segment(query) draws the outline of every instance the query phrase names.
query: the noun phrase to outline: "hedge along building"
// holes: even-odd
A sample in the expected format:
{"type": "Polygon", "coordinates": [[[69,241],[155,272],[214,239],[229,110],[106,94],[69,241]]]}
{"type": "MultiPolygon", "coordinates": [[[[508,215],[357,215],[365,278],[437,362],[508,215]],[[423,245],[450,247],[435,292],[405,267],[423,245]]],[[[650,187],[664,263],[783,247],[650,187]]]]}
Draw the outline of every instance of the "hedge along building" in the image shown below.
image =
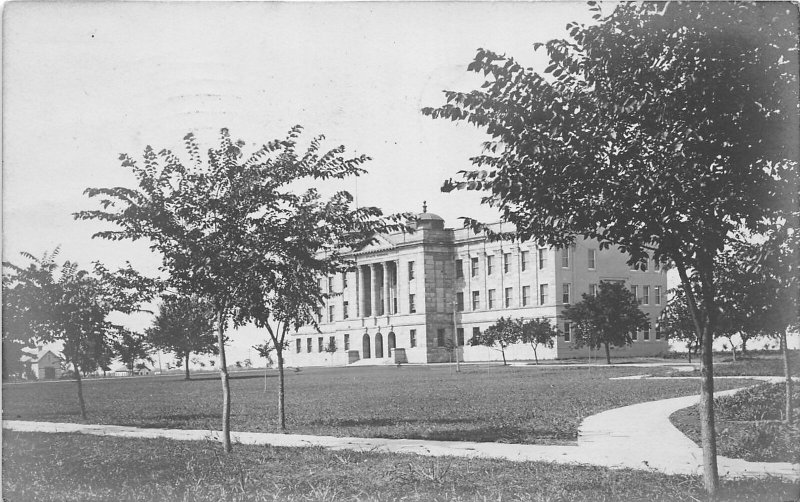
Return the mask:
{"type": "MultiPolygon", "coordinates": [[[[352,271],[322,279],[322,285],[331,295],[320,311],[320,332],[306,326],[293,334],[286,356],[287,365],[302,366],[447,362],[455,359],[453,347],[457,342],[458,358],[463,361],[486,361],[503,359],[498,350],[482,346],[470,346],[469,341],[474,334],[489,327],[501,317],[547,318],[562,331],[553,348],[538,347],[538,357],[547,359],[591,356],[589,348],[576,349],[571,338],[570,324],[562,317],[565,307],[580,300],[582,293],[594,294],[601,281],[624,282],[639,299],[641,308],[651,320],[651,329],[637,333],[631,346],[613,349],[615,355],[644,356],[668,352],[668,345],[658,331],[656,322],[666,302],[667,278],[664,270],[652,261],[640,270],[633,270],[626,263],[628,257],[615,248],[601,250],[595,241],[579,239],[575,246],[564,250],[537,247],[533,242],[488,241],[485,236],[466,229],[445,228],[443,219],[424,208],[418,216],[415,232],[378,235],[373,243],[349,256],[356,263],[352,271]]],[[[506,359],[533,360],[533,348],[520,342],[506,349],[506,359]]],[[[500,223],[494,230],[504,230],[500,223]]]]}

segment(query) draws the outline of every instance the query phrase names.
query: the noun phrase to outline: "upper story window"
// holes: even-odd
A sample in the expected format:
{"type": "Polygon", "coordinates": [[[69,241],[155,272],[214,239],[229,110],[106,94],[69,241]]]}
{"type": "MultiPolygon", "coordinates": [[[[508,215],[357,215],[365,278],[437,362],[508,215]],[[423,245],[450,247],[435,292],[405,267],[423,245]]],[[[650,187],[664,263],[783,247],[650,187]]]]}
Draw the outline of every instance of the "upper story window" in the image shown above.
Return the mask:
{"type": "Polygon", "coordinates": [[[455,276],[457,279],[462,278],[464,277],[463,270],[463,260],[459,259],[455,261],[455,276]]]}
{"type": "Polygon", "coordinates": [[[562,302],[566,304],[570,303],[570,285],[569,283],[565,283],[563,284],[562,297],[562,302]]]}
{"type": "Polygon", "coordinates": [[[654,286],[654,304],[656,305],[660,305],[661,303],[661,287],[659,286],[654,286]]]}
{"type": "Polygon", "coordinates": [[[642,304],[647,305],[649,304],[649,295],[650,291],[648,285],[644,285],[642,288],[642,304]]]}
{"type": "Polygon", "coordinates": [[[510,288],[505,288],[504,302],[504,306],[507,308],[511,307],[513,300],[513,289],[509,287],[510,288]]]}
{"type": "Polygon", "coordinates": [[[529,251],[521,251],[520,256],[520,263],[521,271],[526,271],[528,265],[529,257],[529,251]]]}
{"type": "Polygon", "coordinates": [[[504,273],[508,274],[510,270],[511,254],[512,253],[504,253],[503,256],[503,267],[504,273]]]}
{"type": "Polygon", "coordinates": [[[476,277],[478,276],[479,268],[478,257],[472,257],[471,260],[471,275],[472,277],[476,277]]]}
{"type": "Polygon", "coordinates": [[[342,285],[343,289],[347,288],[348,287],[348,283],[347,272],[342,272],[342,285]]]}
{"type": "Polygon", "coordinates": [[[547,265],[547,257],[546,252],[547,252],[546,248],[539,248],[538,253],[539,251],[539,269],[544,269],[547,265]]]}
{"type": "Polygon", "coordinates": [[[540,305],[543,305],[547,303],[548,299],[548,285],[546,284],[540,284],[540,305]]]}
{"type": "Polygon", "coordinates": [[[328,293],[332,293],[333,291],[333,276],[329,276],[328,279],[328,293]]]}
{"type": "Polygon", "coordinates": [[[494,268],[494,256],[489,254],[486,258],[487,271],[487,275],[492,275],[494,268]]]}
{"type": "Polygon", "coordinates": [[[636,299],[637,303],[641,303],[641,298],[640,300],[638,286],[636,285],[631,285],[631,292],[634,298],[636,299]]]}
{"type": "Polygon", "coordinates": [[[528,306],[530,302],[530,286],[523,286],[522,289],[522,306],[528,306]]]}
{"type": "Polygon", "coordinates": [[[457,311],[461,312],[462,311],[464,310],[464,293],[459,291],[456,295],[456,304],[457,311]]]}
{"type": "Polygon", "coordinates": [[[588,269],[596,269],[596,250],[594,249],[589,249],[588,252],[588,269]]]}
{"type": "Polygon", "coordinates": [[[408,264],[408,277],[409,281],[414,279],[415,277],[414,261],[409,261],[408,264]]]}
{"type": "Polygon", "coordinates": [[[410,313],[414,313],[416,312],[415,299],[415,295],[410,293],[409,298],[409,311],[410,313]]]}
{"type": "Polygon", "coordinates": [[[343,304],[343,319],[348,319],[349,317],[349,303],[348,301],[344,301],[343,304]]]}
{"type": "Polygon", "coordinates": [[[562,268],[569,268],[570,264],[570,249],[565,247],[562,251],[562,268]]]}
{"type": "Polygon", "coordinates": [[[496,290],[494,289],[489,289],[488,292],[488,308],[491,309],[495,308],[495,302],[496,290]]]}
{"type": "Polygon", "coordinates": [[[480,292],[478,291],[473,291],[472,294],[472,310],[479,310],[480,306],[480,292]]]}
{"type": "Polygon", "coordinates": [[[333,322],[334,320],[334,306],[329,306],[329,313],[328,320],[329,322],[333,322]]]}
{"type": "Polygon", "coordinates": [[[660,272],[661,268],[661,264],[656,260],[653,260],[653,270],[656,272],[660,272]]]}

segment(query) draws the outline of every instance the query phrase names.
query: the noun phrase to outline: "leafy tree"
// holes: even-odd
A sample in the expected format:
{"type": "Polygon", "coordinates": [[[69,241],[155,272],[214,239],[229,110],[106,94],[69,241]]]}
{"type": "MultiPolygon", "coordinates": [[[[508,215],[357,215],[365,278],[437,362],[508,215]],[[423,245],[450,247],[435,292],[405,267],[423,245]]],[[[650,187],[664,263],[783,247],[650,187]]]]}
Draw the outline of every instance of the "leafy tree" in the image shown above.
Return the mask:
{"type": "Polygon", "coordinates": [[[558,329],[551,325],[549,319],[539,318],[526,321],[522,321],[520,327],[519,341],[530,344],[534,353],[536,364],[539,365],[537,349],[541,345],[548,348],[553,348],[555,340],[558,335],[558,329]]]}
{"type": "Polygon", "coordinates": [[[254,345],[252,348],[256,350],[259,356],[266,360],[265,366],[264,379],[264,392],[268,391],[267,390],[267,385],[268,371],[272,364],[272,359],[270,355],[274,350],[274,349],[270,342],[268,341],[258,345],[254,345]]]}
{"type": "Polygon", "coordinates": [[[113,341],[113,348],[120,360],[126,367],[131,375],[137,367],[137,361],[147,361],[152,364],[153,360],[150,356],[150,349],[143,335],[127,330],[121,330],[117,339],[113,341]]]}
{"type": "Polygon", "coordinates": [[[684,343],[687,349],[687,354],[689,362],[691,363],[692,353],[696,354],[700,346],[700,341],[682,289],[675,289],[670,291],[670,299],[661,314],[659,321],[659,328],[667,340],[676,340],[684,343]]]}
{"type": "Polygon", "coordinates": [[[504,365],[508,365],[505,354],[505,349],[509,346],[519,341],[522,331],[523,320],[500,317],[493,325],[473,336],[469,341],[470,345],[475,346],[481,345],[493,348],[497,346],[501,352],[503,359],[504,365]]]}
{"type": "MultiPolygon", "coordinates": [[[[711,2],[669,3],[654,2],[618,4],[606,14],[594,0],[588,2],[596,23],[589,25],[569,23],[569,38],[534,44],[534,50],[545,49],[550,62],[542,74],[511,59],[481,48],[467,69],[487,76],[480,90],[446,93],[447,105],[422,110],[427,115],[472,123],[492,135],[481,154],[472,159],[475,169],[463,172],[460,181],[449,180],[443,189],[486,190],[485,202],[500,209],[504,221],[516,224],[516,237],[560,248],[571,245],[578,235],[597,240],[603,248],[613,245],[630,254],[632,264],[649,258],[676,264],[696,331],[702,335],[701,421],[705,487],[712,496],[718,489],[713,404],[712,338],[717,327],[715,259],[738,227],[756,233],[796,200],[798,105],[797,58],[797,11],[790,4],[711,2]],[[690,288],[689,269],[699,276],[700,296],[690,288]]],[[[466,223],[478,230],[483,226],[469,218],[466,223]]]]}
{"type": "Polygon", "coordinates": [[[217,338],[214,332],[214,313],[210,304],[195,296],[186,296],[164,295],[162,299],[160,309],[151,326],[145,332],[148,343],[160,350],[173,353],[180,364],[184,366],[185,380],[190,380],[189,360],[192,354],[218,354],[217,338]]]}
{"type": "Polygon", "coordinates": [[[157,152],[149,146],[145,149],[143,165],[124,154],[120,156],[123,166],[132,170],[138,181],[138,189],[120,187],[85,190],[89,197],[100,197],[102,209],[76,213],[77,219],[96,219],[114,224],[119,230],[100,232],[95,236],[114,240],[143,238],[151,241],[151,249],[160,253],[170,286],[183,295],[197,295],[212,306],[219,351],[219,368],[223,391],[222,440],[225,451],[230,451],[230,388],[224,343],[226,331],[232,321],[236,327],[257,320],[256,325],[269,323],[271,296],[294,266],[306,267],[316,273],[328,271],[342,253],[331,244],[347,244],[351,239],[324,239],[320,237],[358,236],[365,231],[373,231],[382,225],[381,212],[376,208],[348,209],[353,197],[341,191],[324,203],[313,188],[299,195],[294,190],[308,181],[339,179],[362,173],[361,165],[369,159],[365,156],[346,159],[343,146],[324,152],[320,151],[322,137],[313,138],[303,154],[296,149],[301,127],[295,126],[285,139],[271,141],[246,157],[243,141],[232,141],[227,128],[221,131],[219,147],[208,150],[206,162],[201,159],[199,146],[191,132],[184,139],[191,162],[188,166],[168,149],[157,152]],[[316,258],[317,252],[326,252],[327,258],[316,258]]]}
{"type": "Polygon", "coordinates": [[[564,315],[572,323],[574,334],[574,343],[578,348],[585,345],[593,349],[605,348],[607,363],[611,365],[610,346],[621,347],[632,343],[631,334],[639,330],[646,329],[649,325],[648,318],[639,308],[638,301],[630,291],[621,283],[601,282],[595,296],[583,294],[581,301],[567,307],[564,311],[564,315]]]}
{"type": "Polygon", "coordinates": [[[107,365],[113,355],[112,342],[125,329],[108,321],[108,317],[112,312],[131,313],[152,293],[155,283],[142,277],[129,266],[113,272],[96,262],[91,272],[79,269],[77,264],[67,261],[61,267],[55,261],[58,250],[39,258],[26,253],[21,254],[31,262],[24,268],[4,261],[4,304],[16,327],[30,334],[32,343],[46,343],[61,342],[65,363],[72,365],[76,379],[81,416],[85,419],[87,415],[83,393],[81,375],[107,365]]]}

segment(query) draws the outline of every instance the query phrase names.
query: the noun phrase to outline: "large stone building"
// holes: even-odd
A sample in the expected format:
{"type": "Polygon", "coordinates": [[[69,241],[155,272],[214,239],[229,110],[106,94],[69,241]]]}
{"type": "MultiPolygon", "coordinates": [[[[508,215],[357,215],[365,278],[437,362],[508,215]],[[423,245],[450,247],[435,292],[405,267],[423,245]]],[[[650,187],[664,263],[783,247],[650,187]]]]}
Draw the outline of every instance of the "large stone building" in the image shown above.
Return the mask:
{"type": "MultiPolygon", "coordinates": [[[[601,250],[595,241],[581,240],[569,250],[540,249],[532,242],[490,242],[484,236],[465,229],[445,228],[442,217],[425,211],[418,215],[416,232],[381,235],[369,246],[350,255],[356,264],[353,271],[322,279],[323,285],[332,294],[320,313],[320,333],[308,326],[292,336],[286,355],[287,364],[297,366],[444,362],[453,360],[454,339],[458,340],[458,355],[461,361],[499,360],[502,355],[496,350],[482,346],[469,346],[473,334],[490,326],[500,317],[548,318],[563,332],[552,349],[538,348],[538,358],[564,358],[589,356],[588,348],[575,349],[570,338],[570,326],[561,315],[566,306],[579,300],[583,293],[592,294],[602,281],[624,281],[640,300],[641,308],[652,321],[652,328],[638,333],[632,346],[615,349],[613,355],[654,355],[666,352],[669,344],[658,333],[656,321],[666,301],[666,272],[654,262],[633,271],[626,263],[626,256],[614,248],[601,250]]],[[[530,345],[518,344],[505,350],[507,359],[534,359],[530,345]]]]}

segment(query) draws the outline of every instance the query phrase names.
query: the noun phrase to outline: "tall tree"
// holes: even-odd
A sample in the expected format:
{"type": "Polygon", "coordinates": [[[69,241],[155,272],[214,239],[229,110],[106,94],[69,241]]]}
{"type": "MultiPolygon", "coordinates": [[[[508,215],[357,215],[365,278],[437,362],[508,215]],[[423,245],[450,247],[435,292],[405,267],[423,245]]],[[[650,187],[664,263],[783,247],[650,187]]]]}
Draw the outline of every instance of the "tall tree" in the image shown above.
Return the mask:
{"type": "Polygon", "coordinates": [[[30,263],[24,268],[4,261],[4,302],[16,325],[31,334],[31,344],[60,342],[66,363],[72,365],[76,379],[81,418],[87,418],[81,375],[107,365],[113,352],[114,337],[125,330],[121,326],[111,323],[107,318],[112,312],[131,313],[153,293],[154,283],[138,274],[129,266],[112,272],[96,262],[91,272],[80,269],[77,264],[69,261],[60,266],[55,261],[58,254],[57,250],[40,258],[23,253],[30,263]]]}
{"type": "Polygon", "coordinates": [[[648,317],[639,309],[638,301],[630,291],[621,283],[601,282],[596,295],[583,294],[581,301],[567,307],[564,311],[564,315],[572,324],[574,336],[574,344],[579,347],[586,345],[593,349],[605,348],[607,363],[611,365],[610,346],[621,347],[632,344],[632,333],[649,327],[648,317]]]}
{"type": "Polygon", "coordinates": [[[528,343],[533,350],[536,364],[539,365],[538,356],[538,349],[540,345],[549,348],[553,348],[555,340],[558,335],[558,329],[552,325],[548,319],[540,318],[530,320],[521,322],[519,340],[524,343],[528,343]]]}
{"type": "MultiPolygon", "coordinates": [[[[446,93],[447,105],[422,110],[426,115],[473,123],[493,137],[472,160],[475,168],[446,183],[444,189],[486,190],[485,202],[500,209],[504,221],[515,223],[517,237],[560,248],[571,245],[578,235],[597,240],[603,248],[615,244],[630,255],[632,264],[649,258],[676,264],[696,331],[702,334],[701,420],[705,487],[711,495],[719,490],[713,408],[712,338],[717,324],[715,257],[729,241],[732,231],[741,227],[757,233],[797,197],[793,179],[798,157],[798,46],[796,6],[781,3],[671,2],[622,3],[606,14],[594,0],[588,2],[595,24],[568,23],[569,38],[534,44],[534,50],[545,49],[550,62],[542,74],[486,49],[480,49],[468,69],[488,77],[479,91],[446,93]],[[690,288],[689,269],[699,274],[700,296],[690,288]]],[[[467,219],[468,224],[480,230],[480,223],[467,219]]]]}
{"type": "Polygon", "coordinates": [[[523,331],[523,320],[500,317],[495,323],[483,331],[476,334],[469,340],[469,344],[473,346],[481,345],[486,346],[491,348],[498,347],[502,355],[504,365],[507,365],[505,350],[508,347],[519,341],[523,331]]]}
{"type": "MultiPolygon", "coordinates": [[[[199,146],[191,132],[183,139],[191,162],[188,166],[168,149],[157,152],[150,146],[145,148],[143,163],[139,164],[125,153],[120,156],[124,167],[132,170],[138,181],[138,188],[89,188],[86,193],[101,200],[102,209],[76,213],[77,219],[96,219],[116,225],[120,230],[99,232],[96,236],[113,240],[148,238],[153,250],[161,254],[164,271],[169,275],[168,284],[182,295],[194,294],[209,302],[214,310],[223,398],[222,439],[225,451],[231,451],[230,430],[231,395],[224,342],[226,330],[232,322],[239,325],[253,320],[253,312],[262,312],[265,300],[297,263],[297,259],[323,249],[308,246],[312,237],[344,228],[358,230],[378,228],[382,222],[380,210],[371,207],[345,210],[352,198],[345,192],[337,193],[330,202],[331,212],[309,213],[322,218],[309,222],[300,208],[318,201],[320,196],[312,189],[298,195],[296,188],[308,182],[343,178],[364,172],[360,166],[369,159],[365,156],[345,159],[343,146],[325,152],[320,150],[323,137],[313,138],[303,153],[299,152],[297,143],[302,127],[295,126],[285,139],[271,141],[247,156],[243,153],[244,141],[232,141],[227,128],[221,131],[219,146],[208,150],[207,160],[201,159],[199,146]],[[315,229],[310,236],[303,235],[311,228],[315,229]]],[[[304,258],[302,265],[317,266],[325,261],[304,258]]],[[[332,248],[329,255],[338,256],[339,252],[332,248]]]]}
{"type": "Polygon", "coordinates": [[[212,354],[217,355],[219,351],[216,335],[214,331],[214,312],[210,304],[195,296],[186,296],[164,295],[160,307],[159,312],[154,319],[151,327],[147,329],[145,333],[148,343],[160,350],[173,353],[177,361],[184,366],[184,380],[190,380],[190,367],[189,362],[192,354],[212,354]]]}

